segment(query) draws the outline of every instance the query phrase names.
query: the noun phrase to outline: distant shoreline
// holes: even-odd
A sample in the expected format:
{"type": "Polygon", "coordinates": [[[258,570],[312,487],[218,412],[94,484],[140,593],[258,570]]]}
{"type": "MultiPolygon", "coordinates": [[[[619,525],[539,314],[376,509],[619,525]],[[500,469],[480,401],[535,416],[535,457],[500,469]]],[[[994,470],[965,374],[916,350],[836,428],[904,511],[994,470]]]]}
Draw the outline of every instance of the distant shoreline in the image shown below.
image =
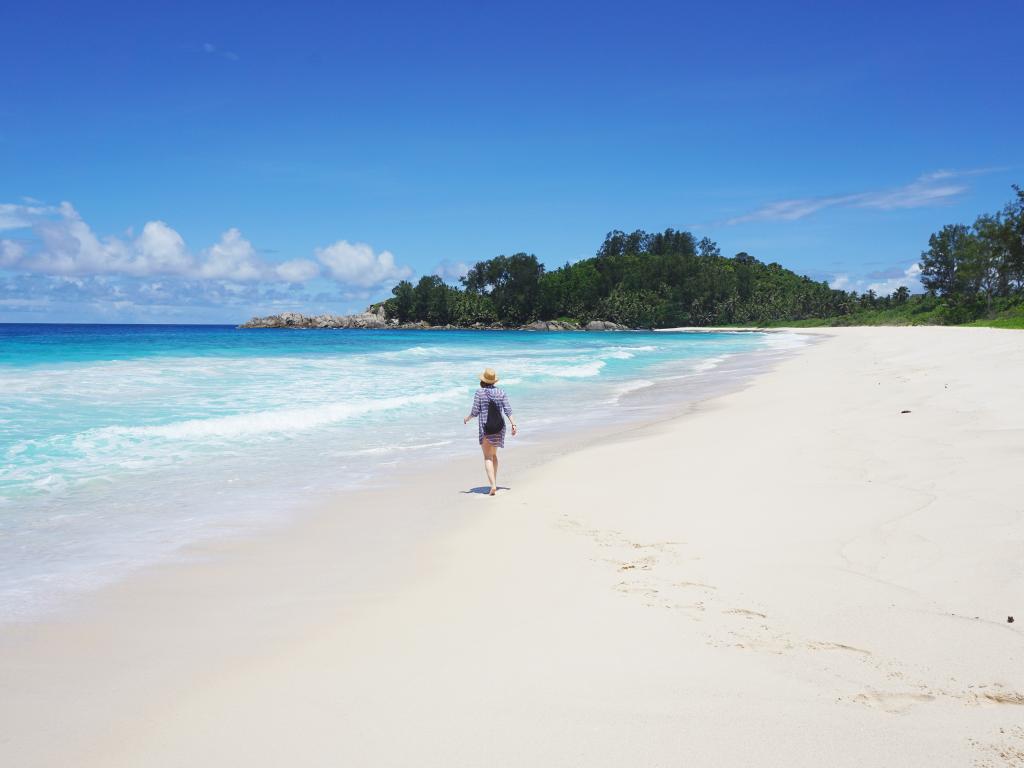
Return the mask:
{"type": "Polygon", "coordinates": [[[446,324],[433,326],[425,321],[401,322],[387,316],[381,304],[364,312],[348,315],[325,314],[310,316],[295,312],[290,312],[253,318],[237,327],[241,329],[264,329],[271,328],[333,330],[346,329],[381,330],[515,330],[538,331],[607,331],[652,330],[647,328],[633,328],[609,321],[593,320],[584,324],[564,320],[536,321],[520,326],[476,323],[469,325],[446,324]]]}

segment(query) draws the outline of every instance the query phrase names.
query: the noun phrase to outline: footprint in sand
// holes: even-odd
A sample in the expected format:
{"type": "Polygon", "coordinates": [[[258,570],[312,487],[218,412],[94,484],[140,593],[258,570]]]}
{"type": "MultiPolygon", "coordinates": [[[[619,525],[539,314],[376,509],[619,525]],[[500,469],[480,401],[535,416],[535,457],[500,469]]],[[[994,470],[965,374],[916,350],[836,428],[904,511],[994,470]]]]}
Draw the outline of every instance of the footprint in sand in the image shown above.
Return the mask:
{"type": "Polygon", "coordinates": [[[700,582],[682,581],[673,584],[672,586],[683,588],[689,587],[710,590],[715,590],[719,589],[715,586],[700,582]]]}
{"type": "Polygon", "coordinates": [[[723,611],[725,614],[742,616],[746,618],[756,618],[765,619],[767,618],[767,614],[747,609],[738,608],[736,609],[731,609],[723,611]]]}
{"type": "Polygon", "coordinates": [[[983,704],[1012,705],[1024,706],[1024,694],[1013,691],[989,691],[981,693],[973,693],[972,696],[978,703],[983,704]]]}
{"type": "Polygon", "coordinates": [[[623,562],[614,560],[610,561],[617,565],[619,571],[638,570],[650,571],[656,564],[656,559],[651,556],[647,556],[636,560],[623,562]]]}
{"type": "Polygon", "coordinates": [[[627,582],[623,581],[615,585],[614,589],[619,592],[626,594],[635,595],[646,598],[655,598],[658,594],[658,590],[646,584],[634,582],[627,582]]]}
{"type": "Polygon", "coordinates": [[[839,643],[818,641],[813,641],[805,643],[805,647],[811,650],[834,651],[845,651],[870,656],[871,652],[867,650],[839,643]]]}
{"type": "Polygon", "coordinates": [[[935,700],[936,696],[929,692],[868,692],[855,695],[851,698],[855,702],[896,714],[902,713],[911,709],[914,705],[935,700]]]}

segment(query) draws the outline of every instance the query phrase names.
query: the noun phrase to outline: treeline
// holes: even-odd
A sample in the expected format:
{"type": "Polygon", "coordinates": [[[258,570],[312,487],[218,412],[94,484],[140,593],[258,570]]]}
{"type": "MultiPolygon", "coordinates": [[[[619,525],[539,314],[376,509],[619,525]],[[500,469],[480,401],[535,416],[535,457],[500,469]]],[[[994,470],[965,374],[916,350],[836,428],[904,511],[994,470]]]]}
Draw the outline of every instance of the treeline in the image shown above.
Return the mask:
{"type": "Polygon", "coordinates": [[[982,214],[970,226],[959,224],[947,225],[929,238],[929,248],[920,254],[921,282],[929,293],[941,299],[951,322],[964,322],[992,314],[994,307],[1003,307],[1024,299],[1024,190],[1014,184],[1015,198],[996,214],[982,214]]]}
{"type": "Polygon", "coordinates": [[[593,257],[547,271],[533,254],[519,253],[477,262],[455,288],[436,276],[424,276],[416,285],[404,280],[392,289],[393,297],[383,303],[388,317],[404,322],[424,321],[432,325],[497,325],[515,327],[536,320],[608,320],[633,327],[657,327],[854,321],[859,312],[883,310],[926,311],[929,322],[965,322],[992,310],[994,300],[1018,301],[1024,284],[1024,192],[1014,186],[1017,198],[997,214],[980,216],[972,227],[951,224],[932,236],[919,264],[927,297],[913,297],[905,285],[886,296],[835,289],[772,263],[766,264],[743,251],[730,258],[722,256],[717,245],[707,237],[699,241],[690,233],[669,229],[661,233],[612,231],[593,257]]]}
{"type": "Polygon", "coordinates": [[[856,296],[798,275],[776,263],[765,264],[745,253],[723,258],[716,244],[707,238],[697,242],[691,233],[669,229],[662,233],[610,232],[595,256],[548,272],[533,254],[519,253],[476,263],[462,280],[461,290],[445,284],[438,276],[425,276],[415,285],[407,281],[399,283],[385,304],[386,313],[402,322],[425,321],[434,325],[520,325],[539,319],[608,320],[633,327],[657,327],[768,322],[791,318],[825,317],[854,311],[858,305],[856,296]]]}

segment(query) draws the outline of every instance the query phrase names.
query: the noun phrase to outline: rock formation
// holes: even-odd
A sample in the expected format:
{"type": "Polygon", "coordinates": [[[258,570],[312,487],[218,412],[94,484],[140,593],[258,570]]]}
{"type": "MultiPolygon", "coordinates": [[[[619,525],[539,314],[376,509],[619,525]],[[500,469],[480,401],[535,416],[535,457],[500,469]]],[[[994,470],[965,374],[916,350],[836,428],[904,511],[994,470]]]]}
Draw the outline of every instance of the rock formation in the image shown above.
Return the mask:
{"type": "Polygon", "coordinates": [[[540,331],[565,331],[580,330],[580,326],[576,323],[561,321],[538,321],[522,326],[521,330],[540,331]]]}
{"type": "Polygon", "coordinates": [[[376,329],[390,327],[382,305],[375,308],[370,308],[365,312],[349,315],[340,315],[328,314],[309,316],[294,312],[284,312],[280,314],[253,318],[238,327],[243,328],[293,328],[297,329],[322,328],[331,329],[346,328],[376,329]]]}
{"type": "MultiPolygon", "coordinates": [[[[383,304],[369,307],[365,312],[348,315],[323,314],[319,315],[306,315],[295,312],[283,312],[279,314],[253,318],[237,327],[242,328],[335,329],[420,329],[428,330],[455,329],[458,326],[432,326],[424,321],[401,323],[394,319],[387,319],[383,304]]],[[[607,321],[591,321],[583,328],[575,322],[555,320],[551,321],[536,321],[521,327],[521,330],[540,331],[577,331],[581,330],[594,331],[629,330],[626,326],[607,321]]],[[[500,326],[487,326],[477,322],[470,329],[500,329],[500,326]]]]}
{"type": "Polygon", "coordinates": [[[585,325],[585,330],[590,331],[616,331],[629,330],[631,329],[627,326],[615,323],[610,321],[596,320],[592,320],[585,325]]]}

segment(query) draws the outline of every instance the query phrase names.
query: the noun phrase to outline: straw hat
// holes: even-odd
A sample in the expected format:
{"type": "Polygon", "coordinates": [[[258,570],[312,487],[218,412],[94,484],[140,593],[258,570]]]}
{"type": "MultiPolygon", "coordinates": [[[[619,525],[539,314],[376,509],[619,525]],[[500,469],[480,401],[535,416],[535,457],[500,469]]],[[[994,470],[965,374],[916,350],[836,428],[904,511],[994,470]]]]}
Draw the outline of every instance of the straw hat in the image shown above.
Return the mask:
{"type": "Polygon", "coordinates": [[[486,368],[480,375],[480,381],[485,384],[493,385],[498,381],[498,377],[493,368],[486,368]]]}

